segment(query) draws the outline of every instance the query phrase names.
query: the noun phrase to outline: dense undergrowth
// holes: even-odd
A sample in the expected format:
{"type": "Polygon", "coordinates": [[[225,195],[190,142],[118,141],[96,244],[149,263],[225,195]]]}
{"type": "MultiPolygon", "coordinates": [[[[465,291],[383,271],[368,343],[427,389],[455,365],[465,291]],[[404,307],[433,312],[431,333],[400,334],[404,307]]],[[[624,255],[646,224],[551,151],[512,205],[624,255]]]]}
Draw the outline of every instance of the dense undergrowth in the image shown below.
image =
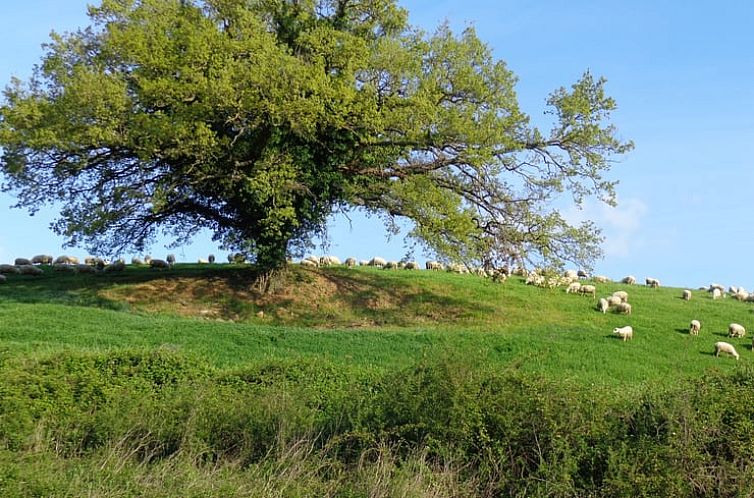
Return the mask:
{"type": "Polygon", "coordinates": [[[286,361],[254,363],[236,369],[220,370],[195,357],[164,348],[150,351],[132,350],[97,354],[63,353],[33,360],[8,360],[0,367],[0,491],[3,496],[664,496],[746,496],[754,492],[752,481],[754,442],[754,372],[747,368],[736,375],[711,375],[696,381],[621,396],[618,390],[574,384],[512,370],[473,369],[465,360],[451,357],[422,361],[411,367],[380,373],[323,362],[286,361]]]}
{"type": "MultiPolygon", "coordinates": [[[[204,276],[199,270],[155,276],[138,271],[109,279],[91,280],[90,288],[71,277],[15,280],[0,289],[0,496],[331,496],[335,497],[592,496],[746,496],[754,494],[754,365],[748,339],[733,340],[742,356],[740,362],[711,355],[711,343],[721,339],[730,320],[749,325],[751,306],[731,300],[714,302],[700,292],[689,302],[681,301],[679,289],[630,288],[633,316],[598,313],[591,299],[510,282],[503,285],[452,275],[333,271],[328,278],[367,282],[351,290],[374,294],[338,297],[339,303],[317,307],[293,327],[284,319],[247,317],[231,322],[142,309],[138,302],[117,301],[113,295],[134,295],[133,285],[158,286],[156,280],[204,276]],[[629,323],[636,329],[636,339],[626,344],[610,336],[612,327],[629,323]],[[438,322],[428,321],[425,302],[450,304],[438,322]],[[685,329],[690,318],[703,320],[702,335],[692,338],[685,329]],[[371,327],[343,327],[356,317],[369,317],[371,327]],[[404,303],[399,319],[383,318],[396,303],[404,303]],[[375,303],[376,307],[358,311],[359,303],[375,303]],[[407,288],[391,291],[403,281],[407,288]],[[375,326],[386,319],[391,327],[375,326]]],[[[265,308],[275,317],[276,306],[304,306],[288,293],[285,301],[268,301],[265,308]]],[[[214,305],[205,287],[195,297],[203,307],[214,305]]],[[[619,283],[600,287],[600,294],[622,287],[619,283]]]]}

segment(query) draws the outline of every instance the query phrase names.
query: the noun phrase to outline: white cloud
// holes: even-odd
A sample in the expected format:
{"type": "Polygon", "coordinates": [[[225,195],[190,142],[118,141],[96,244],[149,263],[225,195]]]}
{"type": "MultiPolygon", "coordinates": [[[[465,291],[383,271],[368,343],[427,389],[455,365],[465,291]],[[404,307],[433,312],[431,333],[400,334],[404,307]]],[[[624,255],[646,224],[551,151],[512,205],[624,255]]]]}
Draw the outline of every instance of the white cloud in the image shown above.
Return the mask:
{"type": "Polygon", "coordinates": [[[608,205],[594,201],[587,201],[581,209],[572,208],[563,213],[564,218],[571,223],[577,223],[587,220],[593,221],[602,231],[604,237],[603,248],[606,257],[626,257],[643,245],[643,239],[639,236],[643,218],[649,210],[646,204],[638,198],[629,198],[624,200],[619,199],[616,208],[608,205]]]}

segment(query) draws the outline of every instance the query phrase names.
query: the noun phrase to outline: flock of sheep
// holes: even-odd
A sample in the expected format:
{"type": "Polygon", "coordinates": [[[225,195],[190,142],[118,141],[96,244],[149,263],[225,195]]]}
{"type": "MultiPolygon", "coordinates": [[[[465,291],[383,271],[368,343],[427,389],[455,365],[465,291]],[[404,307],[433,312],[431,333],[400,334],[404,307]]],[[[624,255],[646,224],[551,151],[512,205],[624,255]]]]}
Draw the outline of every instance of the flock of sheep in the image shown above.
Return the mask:
{"type": "MultiPolygon", "coordinates": [[[[510,274],[526,277],[526,284],[549,288],[565,286],[565,292],[589,296],[596,300],[597,289],[594,284],[581,283],[590,276],[584,271],[568,270],[561,275],[554,275],[550,272],[537,271],[529,272],[523,269],[510,270],[506,268],[492,271],[481,268],[472,268],[459,264],[446,264],[436,261],[426,261],[425,270],[461,273],[471,273],[484,277],[490,277],[497,281],[505,281],[510,274]]],[[[122,259],[111,261],[95,257],[87,257],[82,264],[77,257],[63,255],[56,258],[48,255],[38,255],[31,258],[17,258],[13,264],[0,264],[0,283],[7,281],[5,274],[40,275],[44,272],[38,266],[49,265],[55,271],[77,273],[119,272],[125,270],[126,262],[122,259]]],[[[403,262],[386,260],[380,257],[375,257],[369,260],[360,260],[350,257],[343,262],[336,256],[327,255],[318,257],[310,256],[301,260],[300,265],[307,267],[333,266],[342,264],[347,267],[368,266],[389,269],[419,270],[421,266],[415,261],[403,262]]],[[[627,315],[633,313],[627,291],[620,290],[598,300],[597,309],[603,313],[610,311],[627,315]]],[[[146,257],[142,259],[135,257],[131,259],[131,265],[146,265],[156,269],[172,268],[177,258],[170,253],[165,260],[146,257]]],[[[727,294],[741,301],[754,302],[754,294],[741,287],[730,287],[727,294]]],[[[719,341],[714,344],[716,357],[724,353],[739,359],[739,355],[734,346],[727,342],[719,341]]],[[[614,336],[624,341],[633,339],[634,332],[632,327],[628,325],[613,329],[614,336]]],[[[714,283],[707,287],[699,288],[708,292],[714,301],[726,295],[724,287],[714,283]]],[[[728,328],[728,337],[733,338],[743,338],[747,332],[741,324],[731,323],[728,328]]],[[[691,320],[688,334],[698,336],[702,325],[698,320],[691,320]]],[[[246,260],[242,253],[228,255],[229,263],[240,263],[246,260]]],[[[648,276],[644,283],[651,288],[660,288],[660,280],[648,276]]],[[[607,276],[598,275],[591,278],[594,283],[606,283],[611,281],[607,276]]],[[[633,286],[637,281],[634,276],[628,275],[619,282],[633,286]]],[[[211,264],[215,262],[215,256],[210,254],[207,259],[199,258],[198,263],[211,264]]],[[[688,301],[692,298],[692,291],[684,288],[681,298],[688,301]]],[[[751,347],[754,351],[754,340],[751,347]]]]}
{"type": "MultiPolygon", "coordinates": [[[[54,258],[49,255],[38,255],[31,258],[16,258],[13,264],[0,264],[0,283],[7,282],[7,274],[28,275],[34,276],[43,274],[42,265],[50,266],[53,271],[71,273],[110,273],[124,271],[127,263],[122,258],[114,261],[92,256],[86,257],[82,263],[78,257],[64,255],[54,258]]],[[[169,253],[165,260],[152,258],[148,256],[142,259],[137,257],[131,258],[131,264],[137,266],[147,266],[157,269],[167,269],[172,267],[176,260],[175,255],[169,253]]],[[[215,257],[211,253],[207,259],[200,259],[198,263],[214,263],[215,257]]]]}
{"type": "MultiPolygon", "coordinates": [[[[628,292],[620,290],[607,297],[600,298],[596,308],[603,313],[613,308],[617,313],[631,314],[632,308],[628,301],[628,292]]],[[[578,273],[572,270],[566,272],[562,277],[567,282],[566,293],[579,293],[596,297],[596,290],[594,285],[582,284],[578,280],[578,273]]],[[[714,355],[718,356],[722,353],[730,355],[738,360],[740,356],[732,344],[723,341],[719,341],[714,344],[715,351],[714,355]]],[[[754,293],[750,293],[741,287],[731,287],[728,292],[731,296],[740,301],[754,302],[754,293]]],[[[613,328],[613,334],[619,339],[625,341],[633,339],[634,332],[632,327],[630,325],[613,328]]],[[[724,287],[714,283],[707,287],[701,287],[700,289],[708,292],[713,300],[718,299],[725,295],[724,287]]],[[[743,338],[746,334],[746,330],[741,324],[731,323],[728,328],[728,338],[743,338]]],[[[695,319],[690,321],[689,330],[690,335],[698,336],[701,329],[701,322],[695,319]]],[[[660,281],[655,278],[647,277],[645,281],[646,286],[652,288],[660,288],[660,281]]],[[[632,285],[636,284],[636,279],[633,275],[621,279],[621,283],[632,285]]],[[[688,289],[683,289],[681,298],[687,302],[691,299],[692,291],[688,289]]],[[[609,281],[605,276],[595,277],[595,281],[605,282],[609,281]]],[[[754,340],[751,347],[754,351],[754,340]]]]}

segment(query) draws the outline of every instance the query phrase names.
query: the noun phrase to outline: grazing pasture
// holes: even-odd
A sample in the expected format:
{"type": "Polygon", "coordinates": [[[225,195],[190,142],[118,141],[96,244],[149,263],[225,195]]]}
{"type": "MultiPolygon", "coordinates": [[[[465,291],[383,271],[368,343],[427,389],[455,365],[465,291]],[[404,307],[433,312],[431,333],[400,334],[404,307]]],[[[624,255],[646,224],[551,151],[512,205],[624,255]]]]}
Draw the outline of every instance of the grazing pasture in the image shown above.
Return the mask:
{"type": "Polygon", "coordinates": [[[754,418],[754,357],[750,337],[727,337],[731,322],[752,330],[753,304],[694,290],[687,301],[680,289],[597,282],[595,296],[533,286],[516,276],[502,283],[468,274],[337,266],[320,269],[291,266],[287,284],[268,296],[256,293],[249,265],[179,265],[163,270],[130,266],[118,273],[76,274],[45,271],[39,276],[10,274],[0,288],[0,481],[3,496],[82,495],[118,496],[131,490],[142,496],[658,496],[744,495],[752,491],[748,451],[754,444],[749,426],[754,418]],[[628,292],[632,314],[599,311],[598,299],[620,290],[628,292]],[[713,355],[720,340],[733,344],[741,358],[713,355]],[[621,341],[612,330],[631,325],[633,340],[621,341]],[[702,322],[699,336],[688,334],[691,319],[702,322]]]}

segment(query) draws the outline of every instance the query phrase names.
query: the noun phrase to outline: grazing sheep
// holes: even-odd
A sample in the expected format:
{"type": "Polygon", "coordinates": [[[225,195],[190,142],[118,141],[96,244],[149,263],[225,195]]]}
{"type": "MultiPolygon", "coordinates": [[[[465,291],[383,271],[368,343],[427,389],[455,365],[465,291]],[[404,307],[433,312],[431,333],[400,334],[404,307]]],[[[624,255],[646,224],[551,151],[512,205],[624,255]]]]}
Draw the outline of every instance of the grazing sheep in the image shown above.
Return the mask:
{"type": "Polygon", "coordinates": [[[691,299],[691,290],[685,289],[687,290],[683,290],[683,292],[682,296],[683,300],[688,301],[691,299]]]}
{"type": "Polygon", "coordinates": [[[628,293],[625,291],[615,291],[612,295],[621,299],[622,302],[628,302],[628,293]]]}
{"type": "Polygon", "coordinates": [[[740,301],[746,301],[748,300],[750,295],[747,291],[742,288],[739,288],[737,292],[734,294],[734,298],[740,301]]]}
{"type": "Polygon", "coordinates": [[[691,320],[689,330],[689,334],[697,336],[699,334],[701,327],[701,323],[697,320],[691,320]]]}
{"type": "Polygon", "coordinates": [[[39,268],[30,264],[28,265],[18,265],[17,267],[21,275],[29,275],[36,276],[41,275],[45,272],[39,268]]]}
{"type": "Polygon", "coordinates": [[[746,333],[745,329],[742,325],[735,323],[730,323],[728,329],[728,336],[732,338],[738,337],[743,338],[746,333]]]}
{"type": "Polygon", "coordinates": [[[318,268],[318,264],[314,262],[309,259],[304,259],[300,262],[301,266],[316,268],[317,266],[318,268]]]}
{"type": "Polygon", "coordinates": [[[709,287],[709,291],[711,292],[715,290],[716,289],[720,291],[720,295],[722,295],[726,288],[719,284],[710,284],[709,287]]]}
{"type": "Polygon", "coordinates": [[[410,261],[405,264],[404,269],[409,270],[419,270],[420,268],[418,262],[414,261],[410,261]]]}
{"type": "Polygon", "coordinates": [[[59,264],[70,264],[72,265],[79,264],[79,260],[77,257],[71,256],[64,255],[57,257],[54,261],[54,263],[59,264]]]}
{"type": "Polygon", "coordinates": [[[108,265],[104,266],[103,271],[108,273],[115,272],[120,272],[125,270],[126,266],[124,262],[120,260],[118,260],[108,265]]]}
{"type": "Polygon", "coordinates": [[[345,266],[351,268],[356,266],[357,265],[357,261],[355,258],[351,257],[350,257],[345,260],[345,266]]]}
{"type": "Polygon", "coordinates": [[[53,271],[60,272],[66,272],[75,273],[76,271],[76,265],[71,265],[58,263],[54,263],[52,266],[53,271]]]}
{"type": "Polygon", "coordinates": [[[214,254],[209,254],[207,259],[209,263],[210,264],[214,264],[216,259],[214,254]]]}
{"type": "Polygon", "coordinates": [[[575,270],[566,270],[564,273],[564,277],[569,280],[574,280],[578,279],[578,272],[575,270]]]}
{"type": "Polygon", "coordinates": [[[163,260],[157,259],[152,259],[150,262],[150,267],[156,269],[169,269],[171,266],[168,262],[163,260]]]}
{"type": "Polygon", "coordinates": [[[593,278],[593,280],[597,283],[606,283],[610,282],[610,279],[607,277],[603,275],[598,275],[593,278]]]}
{"type": "Polygon", "coordinates": [[[209,261],[206,259],[202,258],[198,258],[197,263],[200,264],[209,264],[209,261]]]}
{"type": "Polygon", "coordinates": [[[633,338],[633,330],[631,326],[625,326],[612,329],[614,334],[624,341],[624,342],[633,338]]]}
{"type": "Polygon", "coordinates": [[[425,265],[426,270],[441,271],[445,268],[444,267],[442,263],[432,260],[434,261],[427,261],[425,265]]]}
{"type": "Polygon", "coordinates": [[[632,285],[636,283],[636,279],[634,276],[630,275],[625,277],[624,277],[621,282],[625,284],[627,284],[632,285]]]}
{"type": "Polygon", "coordinates": [[[596,287],[592,285],[582,285],[578,291],[580,294],[585,295],[590,295],[594,298],[596,298],[596,287]]]}
{"type": "Polygon", "coordinates": [[[340,259],[335,256],[330,255],[321,256],[319,262],[321,266],[327,266],[340,265],[342,264],[340,260],[340,259]]]}
{"type": "Polygon", "coordinates": [[[20,273],[19,269],[14,265],[6,264],[0,264],[0,274],[16,274],[20,273]]]}
{"type": "Polygon", "coordinates": [[[632,305],[626,302],[622,302],[617,305],[616,306],[616,312],[630,315],[632,312],[632,305]]]}
{"type": "Polygon", "coordinates": [[[715,343],[715,356],[718,357],[721,352],[729,354],[734,357],[735,357],[738,362],[739,358],[739,355],[735,349],[734,346],[726,342],[721,341],[715,343]]]}
{"type": "Polygon", "coordinates": [[[653,288],[659,288],[660,286],[660,281],[657,279],[649,277],[648,276],[645,280],[647,286],[653,288]]]}
{"type": "Polygon", "coordinates": [[[600,298],[598,304],[598,309],[604,314],[606,313],[609,308],[609,304],[607,299],[603,298],[600,298]]]}
{"type": "Polygon", "coordinates": [[[715,288],[713,289],[712,290],[712,299],[714,300],[718,299],[722,297],[722,294],[720,290],[721,289],[715,288]]]}
{"type": "Polygon", "coordinates": [[[54,258],[50,255],[37,255],[32,258],[31,259],[31,264],[43,264],[48,265],[52,264],[54,258]]]}
{"type": "Polygon", "coordinates": [[[579,282],[571,282],[566,289],[566,293],[576,293],[580,291],[581,285],[579,282]]]}
{"type": "Polygon", "coordinates": [[[307,261],[312,264],[308,264],[307,262],[306,266],[311,266],[318,267],[320,263],[320,259],[314,256],[307,256],[302,262],[303,265],[303,261],[307,261]]]}
{"type": "Polygon", "coordinates": [[[368,266],[369,264],[369,260],[359,260],[359,266],[368,266]]]}
{"type": "Polygon", "coordinates": [[[577,274],[578,278],[583,279],[587,279],[589,278],[589,274],[584,270],[578,270],[577,274]]]}
{"type": "Polygon", "coordinates": [[[622,298],[618,296],[612,295],[608,297],[607,298],[608,306],[611,307],[617,306],[623,302],[622,298]]]}
{"type": "Polygon", "coordinates": [[[16,258],[14,261],[14,265],[19,266],[26,265],[30,265],[32,264],[30,260],[25,258],[16,258]]]}
{"type": "Polygon", "coordinates": [[[378,257],[374,257],[369,261],[368,266],[380,267],[384,267],[387,263],[387,262],[384,258],[378,257]]]}
{"type": "Polygon", "coordinates": [[[144,258],[144,264],[149,265],[152,259],[153,258],[149,255],[146,255],[144,258]]]}
{"type": "Polygon", "coordinates": [[[171,266],[175,264],[176,260],[176,258],[174,254],[168,254],[166,258],[166,262],[171,266]]]}
{"type": "Polygon", "coordinates": [[[398,269],[399,267],[399,263],[396,261],[388,261],[381,267],[386,270],[391,269],[398,269]]]}

